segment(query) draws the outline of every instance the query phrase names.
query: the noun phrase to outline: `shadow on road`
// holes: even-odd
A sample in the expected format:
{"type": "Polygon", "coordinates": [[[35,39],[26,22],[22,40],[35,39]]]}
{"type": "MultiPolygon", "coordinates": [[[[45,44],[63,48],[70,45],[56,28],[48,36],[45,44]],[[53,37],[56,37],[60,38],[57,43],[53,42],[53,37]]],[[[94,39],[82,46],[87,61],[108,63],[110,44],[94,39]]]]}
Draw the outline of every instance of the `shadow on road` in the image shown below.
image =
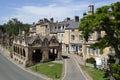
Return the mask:
{"type": "Polygon", "coordinates": [[[68,59],[70,58],[66,55],[62,55],[62,58],[64,59],[68,59]]]}

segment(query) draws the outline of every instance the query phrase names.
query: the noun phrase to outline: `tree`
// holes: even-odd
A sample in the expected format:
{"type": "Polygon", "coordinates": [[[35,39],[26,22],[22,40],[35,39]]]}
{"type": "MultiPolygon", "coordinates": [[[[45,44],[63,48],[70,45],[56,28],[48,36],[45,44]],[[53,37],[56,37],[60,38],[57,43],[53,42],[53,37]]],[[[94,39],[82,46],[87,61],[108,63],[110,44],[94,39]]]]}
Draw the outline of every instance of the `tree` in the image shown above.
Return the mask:
{"type": "Polygon", "coordinates": [[[106,35],[103,37],[98,39],[98,42],[93,45],[94,48],[102,48],[102,49],[108,46],[111,46],[113,49],[114,47],[114,49],[116,53],[116,63],[120,63],[120,48],[119,50],[120,42],[120,34],[119,36],[120,32],[120,2],[115,2],[117,3],[112,4],[109,6],[104,6],[100,8],[99,7],[93,15],[89,15],[85,16],[81,19],[81,22],[79,26],[79,30],[83,31],[82,32],[82,34],[86,41],[88,41],[89,35],[89,33],[93,32],[95,29],[99,30],[101,29],[105,31],[106,35]]]}
{"type": "Polygon", "coordinates": [[[27,24],[24,24],[16,19],[17,18],[12,18],[12,19],[7,22],[7,23],[3,25],[3,27],[5,31],[5,34],[6,32],[8,37],[7,41],[5,41],[9,47],[9,45],[12,45],[13,40],[14,36],[16,36],[20,33],[22,32],[20,31],[25,31],[27,35],[28,33],[29,35],[29,26],[31,25],[27,24]]]}
{"type": "Polygon", "coordinates": [[[27,32],[28,32],[29,28],[30,25],[28,24],[24,24],[16,19],[17,18],[12,18],[12,19],[7,22],[7,23],[3,25],[5,29],[5,32],[11,36],[18,35],[20,31],[24,31],[23,30],[27,32]]]}
{"type": "MultiPolygon", "coordinates": [[[[117,3],[114,3],[108,6],[102,6],[104,7],[97,8],[96,12],[92,15],[88,15],[84,16],[81,20],[81,22],[79,26],[79,30],[82,31],[82,34],[85,40],[88,41],[89,35],[92,32],[97,29],[97,30],[101,30],[101,29],[105,31],[106,35],[104,37],[98,38],[98,42],[97,42],[90,47],[104,49],[105,47],[110,46],[113,48],[114,48],[115,52],[115,56],[117,67],[117,69],[119,64],[120,66],[120,47],[119,49],[120,45],[120,2],[115,2],[117,3]]],[[[111,71],[113,75],[116,79],[120,77],[120,76],[116,78],[116,76],[114,76],[114,72],[116,71],[113,70],[111,71]]],[[[113,68],[114,68],[114,66],[110,66],[113,68]]],[[[115,66],[115,70],[117,70],[116,68],[115,66]]]]}

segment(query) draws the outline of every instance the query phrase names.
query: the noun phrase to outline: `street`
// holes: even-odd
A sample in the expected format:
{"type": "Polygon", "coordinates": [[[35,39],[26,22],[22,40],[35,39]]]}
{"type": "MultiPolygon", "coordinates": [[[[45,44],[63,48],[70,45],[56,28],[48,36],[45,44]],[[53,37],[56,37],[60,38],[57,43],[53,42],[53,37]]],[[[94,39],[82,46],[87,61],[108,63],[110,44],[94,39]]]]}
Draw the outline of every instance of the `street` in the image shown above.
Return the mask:
{"type": "Polygon", "coordinates": [[[6,60],[6,56],[5,58],[0,52],[0,80],[46,80],[44,79],[43,79],[32,74],[23,70],[7,59],[6,60]]]}
{"type": "Polygon", "coordinates": [[[79,67],[75,61],[73,56],[68,56],[70,57],[66,59],[66,69],[65,76],[64,80],[86,80],[79,68],[79,67]]]}

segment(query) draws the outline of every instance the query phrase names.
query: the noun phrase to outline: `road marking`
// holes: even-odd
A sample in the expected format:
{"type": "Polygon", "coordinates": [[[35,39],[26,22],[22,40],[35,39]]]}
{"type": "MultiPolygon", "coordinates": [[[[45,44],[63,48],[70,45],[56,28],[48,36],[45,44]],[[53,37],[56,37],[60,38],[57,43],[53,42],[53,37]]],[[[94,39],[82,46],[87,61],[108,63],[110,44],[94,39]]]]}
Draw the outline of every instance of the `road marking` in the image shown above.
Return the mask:
{"type": "Polygon", "coordinates": [[[80,67],[80,66],[75,58],[73,57],[74,60],[82,74],[86,80],[88,80],[84,73],[80,67]]]}

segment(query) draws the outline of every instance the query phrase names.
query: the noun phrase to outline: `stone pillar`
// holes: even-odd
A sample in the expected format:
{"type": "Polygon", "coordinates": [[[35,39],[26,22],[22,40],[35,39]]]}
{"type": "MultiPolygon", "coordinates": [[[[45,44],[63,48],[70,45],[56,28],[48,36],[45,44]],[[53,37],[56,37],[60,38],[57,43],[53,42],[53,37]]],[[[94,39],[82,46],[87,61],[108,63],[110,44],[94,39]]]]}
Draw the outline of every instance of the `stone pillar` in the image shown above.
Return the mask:
{"type": "Polygon", "coordinates": [[[45,48],[47,49],[43,49],[42,58],[42,62],[48,61],[49,59],[49,49],[45,48]]]}
{"type": "Polygon", "coordinates": [[[26,55],[25,66],[27,67],[33,65],[32,58],[32,54],[33,50],[29,48],[26,48],[25,51],[26,55]]]}
{"type": "Polygon", "coordinates": [[[57,56],[57,60],[61,60],[62,58],[62,48],[60,47],[59,46],[57,56]]]}

